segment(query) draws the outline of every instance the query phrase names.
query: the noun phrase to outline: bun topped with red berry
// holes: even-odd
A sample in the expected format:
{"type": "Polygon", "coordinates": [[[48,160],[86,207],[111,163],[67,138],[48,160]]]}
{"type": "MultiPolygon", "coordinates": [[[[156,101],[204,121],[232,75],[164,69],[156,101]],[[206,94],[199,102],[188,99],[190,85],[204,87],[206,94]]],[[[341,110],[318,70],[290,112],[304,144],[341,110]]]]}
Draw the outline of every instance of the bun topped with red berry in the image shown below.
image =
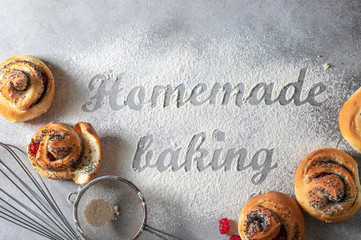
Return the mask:
{"type": "Polygon", "coordinates": [[[16,56],[8,59],[0,64],[0,114],[4,116],[9,122],[20,122],[29,120],[37,117],[48,110],[52,103],[54,97],[55,91],[54,79],[52,74],[48,67],[40,60],[32,56],[25,55],[23,56],[16,56]]]}
{"type": "Polygon", "coordinates": [[[238,230],[240,235],[243,240],[272,240],[276,239],[293,240],[300,240],[304,239],[305,233],[305,219],[301,210],[296,201],[284,194],[279,192],[274,192],[272,191],[267,193],[256,196],[249,200],[244,207],[241,212],[238,224],[238,230]]]}
{"type": "Polygon", "coordinates": [[[82,122],[77,123],[73,128],[67,125],[55,122],[51,122],[40,129],[34,134],[28,147],[28,156],[33,166],[39,173],[45,177],[56,180],[68,179],[72,179],[78,184],[85,184],[95,178],[98,172],[101,161],[101,147],[99,137],[91,124],[82,122]]]}

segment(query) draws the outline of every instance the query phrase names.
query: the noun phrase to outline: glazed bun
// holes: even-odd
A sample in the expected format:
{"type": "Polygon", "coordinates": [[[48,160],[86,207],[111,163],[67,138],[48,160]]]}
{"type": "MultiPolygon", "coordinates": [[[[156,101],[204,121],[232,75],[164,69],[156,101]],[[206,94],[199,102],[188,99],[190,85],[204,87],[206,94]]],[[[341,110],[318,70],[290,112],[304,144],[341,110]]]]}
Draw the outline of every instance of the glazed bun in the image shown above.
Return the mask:
{"type": "Polygon", "coordinates": [[[304,239],[305,233],[305,220],[302,212],[296,201],[284,194],[283,193],[271,191],[254,197],[247,202],[241,212],[238,224],[238,228],[239,234],[243,240],[271,240],[276,239],[299,240],[304,239]]]}
{"type": "Polygon", "coordinates": [[[25,55],[23,56],[16,56],[6,60],[0,64],[0,114],[4,116],[9,122],[20,122],[29,120],[39,116],[47,111],[51,105],[54,97],[55,91],[54,78],[48,67],[40,60],[32,56],[25,55]]]}
{"type": "Polygon", "coordinates": [[[330,148],[326,148],[312,152],[302,160],[296,172],[294,185],[297,201],[306,212],[318,220],[328,222],[340,222],[352,217],[361,206],[361,197],[358,167],[356,161],[349,155],[339,150],[330,148]]]}
{"type": "Polygon", "coordinates": [[[101,147],[99,138],[91,124],[82,122],[77,123],[74,128],[64,124],[53,122],[51,122],[40,129],[34,134],[28,147],[28,156],[34,168],[42,175],[50,179],[59,180],[72,178],[77,184],[85,184],[95,178],[98,172],[101,161],[101,147]]]}
{"type": "Polygon", "coordinates": [[[361,87],[346,101],[341,110],[339,116],[339,127],[342,134],[345,139],[357,152],[361,153],[361,96],[361,87]]]}

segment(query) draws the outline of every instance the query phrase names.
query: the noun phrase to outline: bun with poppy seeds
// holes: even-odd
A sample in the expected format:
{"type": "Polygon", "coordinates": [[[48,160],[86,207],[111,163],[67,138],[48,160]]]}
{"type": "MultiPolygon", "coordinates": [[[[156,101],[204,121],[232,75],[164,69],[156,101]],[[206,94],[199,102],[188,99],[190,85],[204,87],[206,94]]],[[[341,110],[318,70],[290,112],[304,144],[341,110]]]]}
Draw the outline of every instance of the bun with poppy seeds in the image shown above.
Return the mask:
{"type": "Polygon", "coordinates": [[[40,129],[34,134],[28,147],[28,156],[32,165],[39,173],[45,177],[56,180],[68,179],[72,179],[78,184],[85,184],[95,178],[98,172],[101,161],[101,144],[98,136],[91,124],[82,122],[77,123],[73,128],[67,125],[55,122],[51,122],[40,129]]]}
{"type": "Polygon", "coordinates": [[[32,56],[25,55],[23,56],[16,56],[6,60],[0,64],[0,114],[4,116],[9,122],[20,122],[29,120],[39,116],[48,110],[52,103],[54,97],[55,91],[54,77],[48,67],[40,60],[32,56]]]}
{"type": "Polygon", "coordinates": [[[350,156],[344,152],[333,148],[327,148],[314,151],[304,158],[300,164],[296,172],[294,185],[296,197],[298,202],[305,211],[318,220],[328,222],[340,222],[352,217],[361,206],[361,189],[359,179],[358,167],[356,161],[350,156]]]}
{"type": "Polygon", "coordinates": [[[249,200],[244,207],[241,212],[238,224],[238,230],[240,235],[243,240],[271,240],[276,239],[299,240],[304,239],[305,233],[305,219],[301,210],[296,201],[284,194],[283,193],[271,191],[264,194],[258,195],[249,200]]]}

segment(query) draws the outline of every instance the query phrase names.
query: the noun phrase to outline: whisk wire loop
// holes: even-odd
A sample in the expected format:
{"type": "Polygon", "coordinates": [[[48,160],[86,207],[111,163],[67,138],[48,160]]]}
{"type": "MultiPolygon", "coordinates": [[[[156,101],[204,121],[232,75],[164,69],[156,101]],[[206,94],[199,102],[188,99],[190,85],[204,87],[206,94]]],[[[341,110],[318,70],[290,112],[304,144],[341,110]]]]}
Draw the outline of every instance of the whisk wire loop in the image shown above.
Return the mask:
{"type": "Polygon", "coordinates": [[[19,156],[15,151],[16,150],[23,154],[26,158],[26,153],[18,147],[0,142],[0,146],[8,152],[0,158],[0,172],[15,188],[21,196],[20,198],[13,195],[3,189],[3,187],[0,187],[0,193],[4,194],[12,203],[7,202],[4,198],[0,198],[0,218],[4,219],[12,223],[49,239],[59,240],[66,239],[68,240],[81,239],[65,217],[45,183],[38,173],[36,173],[37,179],[34,175],[27,167],[19,156]],[[11,164],[12,168],[5,164],[5,159],[6,155],[10,159],[6,158],[6,162],[15,161],[19,167],[14,167],[14,164],[11,164]],[[30,181],[23,179],[21,179],[15,170],[20,171],[28,177],[30,181]],[[24,199],[28,200],[29,204],[24,204],[24,199]]]}

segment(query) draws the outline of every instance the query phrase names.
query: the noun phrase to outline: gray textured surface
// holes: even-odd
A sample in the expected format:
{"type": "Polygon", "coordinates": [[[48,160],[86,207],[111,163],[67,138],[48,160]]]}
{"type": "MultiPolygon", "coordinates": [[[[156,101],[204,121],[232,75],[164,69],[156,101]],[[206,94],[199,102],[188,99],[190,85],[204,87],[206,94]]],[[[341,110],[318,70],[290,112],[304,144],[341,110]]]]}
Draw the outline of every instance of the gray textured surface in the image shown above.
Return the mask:
{"type": "MultiPolygon", "coordinates": [[[[167,117],[173,127],[161,129],[164,111],[158,111],[149,115],[146,111],[134,112],[112,112],[106,103],[101,111],[88,114],[81,111],[81,107],[89,97],[88,83],[94,75],[112,70],[118,73],[128,71],[136,77],[137,67],[150,74],[152,70],[142,69],[142,64],[147,61],[156,62],[162,60],[155,57],[183,45],[197,52],[200,60],[207,57],[212,69],[212,61],[219,65],[216,49],[218,44],[227,43],[228,35],[233,37],[234,60],[239,53],[249,55],[249,60],[241,63],[224,61],[230,68],[246,76],[248,68],[268,66],[276,62],[300,67],[320,65],[329,61],[332,65],[326,83],[328,100],[319,108],[291,108],[290,114],[303,112],[307,122],[314,121],[312,130],[318,131],[320,137],[294,143],[299,152],[297,158],[315,149],[311,145],[322,147],[334,146],[339,137],[337,118],[342,103],[360,86],[361,58],[361,3],[357,0],[333,1],[280,1],[201,1],[197,2],[165,1],[51,1],[4,1],[0,1],[0,60],[16,55],[30,54],[38,57],[48,63],[56,79],[56,95],[52,108],[41,117],[31,121],[14,125],[0,117],[0,140],[20,146],[25,146],[35,131],[47,122],[55,120],[71,124],[81,120],[92,122],[98,131],[104,145],[104,163],[100,175],[115,174],[132,179],[143,191],[149,203],[151,225],[162,226],[185,239],[227,239],[218,234],[217,219],[229,216],[236,221],[235,207],[240,207],[246,199],[239,191],[227,196],[219,194],[203,201],[215,210],[203,219],[196,219],[182,203],[194,201],[190,198],[168,202],[169,197],[161,201],[152,194],[152,188],[158,188],[149,182],[140,181],[127,162],[113,162],[113,158],[131,159],[138,139],[146,134],[155,132],[167,139],[177,135],[186,138],[204,129],[201,123],[190,126],[185,135],[178,125],[177,115],[167,117]],[[131,36],[139,38],[137,56],[114,45],[114,51],[120,53],[108,55],[103,46],[136,41],[131,36]],[[234,204],[240,197],[239,206],[231,205],[232,213],[220,203],[232,198],[234,204]],[[81,54],[93,49],[94,55],[81,54]],[[92,57],[91,61],[81,57],[92,57]],[[299,146],[306,141],[309,145],[299,146]],[[88,66],[83,62],[92,62],[88,66]]],[[[307,239],[361,239],[361,211],[344,223],[330,224],[321,223],[307,216],[307,239]]],[[[0,239],[40,239],[36,236],[0,219],[0,239]]],[[[64,202],[67,193],[78,188],[72,182],[56,182],[51,184],[55,185],[56,193],[67,216],[71,217],[71,207],[64,202]]],[[[281,189],[292,195],[291,179],[294,172],[282,174],[278,182],[279,186],[289,186],[281,189]]],[[[190,108],[190,115],[183,118],[185,122],[192,117],[202,120],[201,114],[207,119],[215,116],[210,113],[202,113],[202,108],[190,108]]],[[[180,82],[207,82],[207,79],[197,79],[195,74],[190,74],[190,80],[183,76],[180,82]]],[[[209,84],[221,76],[228,79],[233,72],[210,76],[209,84]]],[[[295,166],[299,160],[280,163],[279,172],[286,166],[295,166]]],[[[231,125],[242,124],[235,120],[236,116],[231,114],[228,120],[231,125]]],[[[233,129],[223,125],[215,118],[213,127],[222,125],[226,130],[233,129]]],[[[351,152],[346,143],[341,143],[340,148],[351,152]]],[[[128,77],[125,84],[131,85],[134,79],[128,77]]],[[[143,83],[134,77],[135,86],[143,83]]],[[[193,180],[183,176],[184,183],[193,180]]],[[[196,200],[207,195],[195,195],[196,200]]],[[[148,234],[141,239],[153,239],[148,234]]],[[[309,130],[295,128],[301,133],[309,130]]],[[[266,190],[258,186],[255,191],[266,190]]],[[[260,121],[255,113],[254,121],[260,121]]],[[[267,114],[264,118],[277,116],[267,114]]],[[[219,109],[213,114],[222,114],[219,109]]],[[[245,115],[253,116],[249,110],[245,115]]],[[[192,63],[197,67],[197,59],[192,63]]],[[[277,83],[277,78],[270,81],[277,83]]]]}

